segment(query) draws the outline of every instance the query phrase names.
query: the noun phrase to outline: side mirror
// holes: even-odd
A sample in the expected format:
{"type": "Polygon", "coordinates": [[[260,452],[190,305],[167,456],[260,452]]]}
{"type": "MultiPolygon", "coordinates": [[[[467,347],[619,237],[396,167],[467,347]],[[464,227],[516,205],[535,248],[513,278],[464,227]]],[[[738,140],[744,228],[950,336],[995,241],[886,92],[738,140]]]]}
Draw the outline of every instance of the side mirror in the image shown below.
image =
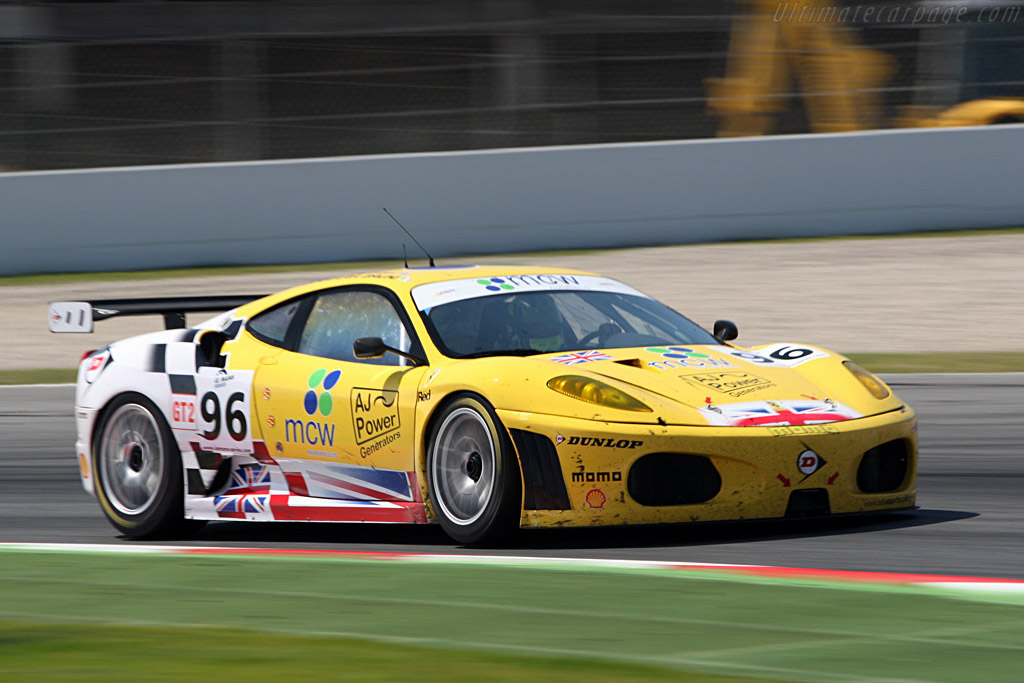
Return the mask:
{"type": "Polygon", "coordinates": [[[714,323],[713,334],[716,339],[723,342],[733,340],[738,337],[738,328],[734,323],[728,320],[718,320],[714,323]]]}
{"type": "Polygon", "coordinates": [[[408,360],[415,366],[427,365],[428,363],[426,358],[419,357],[387,345],[383,341],[381,337],[365,337],[356,339],[353,344],[353,353],[356,359],[370,359],[382,357],[386,353],[390,352],[408,360]]]}
{"type": "Polygon", "coordinates": [[[365,337],[356,339],[353,344],[353,353],[356,358],[363,359],[379,358],[387,352],[388,348],[380,337],[365,337]]]}

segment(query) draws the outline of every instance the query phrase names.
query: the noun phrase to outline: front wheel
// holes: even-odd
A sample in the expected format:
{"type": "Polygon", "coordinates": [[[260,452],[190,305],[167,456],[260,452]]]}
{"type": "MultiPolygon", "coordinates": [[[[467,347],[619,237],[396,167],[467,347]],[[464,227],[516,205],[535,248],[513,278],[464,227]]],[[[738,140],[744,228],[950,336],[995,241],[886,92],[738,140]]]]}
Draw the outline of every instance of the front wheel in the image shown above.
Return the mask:
{"type": "Polygon", "coordinates": [[[519,470],[510,440],[492,408],[477,397],[467,395],[455,399],[442,410],[431,433],[427,458],[427,475],[429,492],[440,524],[448,535],[461,543],[476,543],[496,540],[517,526],[521,508],[521,483],[519,470]]]}
{"type": "Polygon", "coordinates": [[[96,434],[93,447],[93,469],[95,473],[97,498],[109,521],[120,531],[131,538],[152,538],[187,534],[199,529],[203,523],[184,519],[184,500],[182,467],[179,452],[170,428],[152,402],[140,394],[131,393],[119,396],[110,404],[96,434]]]}

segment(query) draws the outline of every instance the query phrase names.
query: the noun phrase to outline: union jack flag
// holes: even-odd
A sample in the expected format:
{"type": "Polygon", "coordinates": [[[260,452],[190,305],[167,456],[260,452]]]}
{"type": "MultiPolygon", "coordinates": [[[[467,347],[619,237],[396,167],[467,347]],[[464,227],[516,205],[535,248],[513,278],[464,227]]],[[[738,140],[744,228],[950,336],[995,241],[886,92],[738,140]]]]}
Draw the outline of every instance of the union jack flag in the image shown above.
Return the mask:
{"type": "Polygon", "coordinates": [[[575,352],[553,357],[549,360],[568,365],[573,365],[595,361],[608,360],[612,360],[613,356],[604,353],[596,350],[575,352]]]}
{"type": "Polygon", "coordinates": [[[235,493],[269,491],[271,487],[271,477],[270,468],[264,465],[244,465],[232,471],[230,484],[227,491],[235,493]]]}
{"type": "Polygon", "coordinates": [[[269,495],[264,495],[246,494],[242,495],[224,495],[215,497],[215,509],[220,517],[242,517],[246,513],[259,513],[267,510],[269,495]]]}
{"type": "Polygon", "coordinates": [[[326,464],[318,465],[308,464],[305,473],[305,483],[309,496],[320,498],[367,500],[387,500],[412,502],[414,498],[409,473],[403,471],[385,470],[361,466],[326,464]]]}
{"type": "Polygon", "coordinates": [[[741,427],[752,426],[798,426],[837,422],[862,417],[859,413],[848,407],[836,402],[782,400],[784,401],[765,401],[709,406],[700,409],[712,424],[724,424],[741,427]]]}

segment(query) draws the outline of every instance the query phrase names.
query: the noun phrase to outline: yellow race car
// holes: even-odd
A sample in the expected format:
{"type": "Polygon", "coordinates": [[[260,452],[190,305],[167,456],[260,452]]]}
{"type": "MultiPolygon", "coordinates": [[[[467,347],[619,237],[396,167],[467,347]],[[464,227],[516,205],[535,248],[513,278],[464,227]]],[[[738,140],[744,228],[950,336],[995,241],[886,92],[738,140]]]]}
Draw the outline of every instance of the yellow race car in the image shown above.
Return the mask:
{"type": "Polygon", "coordinates": [[[130,537],[159,537],[193,531],[209,520],[439,523],[452,538],[465,543],[492,541],[515,527],[591,526],[798,517],[912,508],[915,502],[917,438],[915,414],[880,379],[836,353],[804,344],[778,343],[747,349],[729,343],[738,334],[732,322],[718,321],[713,334],[627,284],[587,272],[533,268],[472,266],[371,272],[306,285],[268,296],[51,303],[50,328],[58,332],[90,332],[94,321],[118,315],[163,314],[169,329],[121,341],[83,356],[76,392],[77,450],[82,481],[116,528],[130,537]],[[193,328],[184,327],[185,312],[232,309],[193,328]]]}

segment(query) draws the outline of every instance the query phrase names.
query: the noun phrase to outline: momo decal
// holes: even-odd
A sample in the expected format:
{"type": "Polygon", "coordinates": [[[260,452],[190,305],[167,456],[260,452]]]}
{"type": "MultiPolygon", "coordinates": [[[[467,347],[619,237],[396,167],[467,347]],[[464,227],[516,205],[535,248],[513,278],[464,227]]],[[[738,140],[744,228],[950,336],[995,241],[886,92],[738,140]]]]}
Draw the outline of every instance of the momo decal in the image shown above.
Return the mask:
{"type": "Polygon", "coordinates": [[[712,390],[727,394],[733,397],[738,397],[764,389],[774,387],[773,383],[765,379],[743,371],[721,371],[680,376],[684,380],[712,390]]]}
{"type": "Polygon", "coordinates": [[[584,470],[573,472],[571,478],[573,483],[615,482],[622,482],[622,475],[621,471],[589,471],[584,470]]]}
{"type": "Polygon", "coordinates": [[[707,353],[701,352],[689,347],[679,346],[671,346],[669,347],[648,347],[644,351],[661,355],[663,360],[649,362],[648,366],[660,369],[685,368],[734,367],[730,361],[722,358],[717,358],[707,353]]]}
{"type": "Polygon", "coordinates": [[[704,406],[699,409],[709,424],[722,426],[755,427],[802,426],[844,421],[861,417],[861,414],[849,407],[831,400],[816,401],[808,400],[774,400],[704,406]]]}
{"type": "Polygon", "coordinates": [[[336,385],[342,374],[340,370],[328,371],[325,367],[312,372],[306,382],[307,390],[303,396],[302,409],[310,419],[292,418],[285,419],[285,442],[305,445],[333,447],[335,438],[336,424],[319,418],[329,418],[334,410],[334,399],[331,391],[336,385]]]}
{"type": "Polygon", "coordinates": [[[636,448],[643,445],[643,441],[637,440],[591,437],[571,436],[567,438],[559,434],[555,439],[560,446],[563,442],[569,445],[577,445],[587,447],[629,449],[636,448]]]}
{"type": "Polygon", "coordinates": [[[820,424],[816,425],[794,426],[782,426],[769,428],[770,433],[774,436],[789,436],[815,434],[836,434],[839,430],[835,427],[829,424],[820,424]]]}
{"type": "Polygon", "coordinates": [[[398,407],[398,391],[391,390],[364,388],[353,388],[351,394],[352,420],[357,444],[362,444],[380,437],[396,430],[400,427],[398,407]]]}

